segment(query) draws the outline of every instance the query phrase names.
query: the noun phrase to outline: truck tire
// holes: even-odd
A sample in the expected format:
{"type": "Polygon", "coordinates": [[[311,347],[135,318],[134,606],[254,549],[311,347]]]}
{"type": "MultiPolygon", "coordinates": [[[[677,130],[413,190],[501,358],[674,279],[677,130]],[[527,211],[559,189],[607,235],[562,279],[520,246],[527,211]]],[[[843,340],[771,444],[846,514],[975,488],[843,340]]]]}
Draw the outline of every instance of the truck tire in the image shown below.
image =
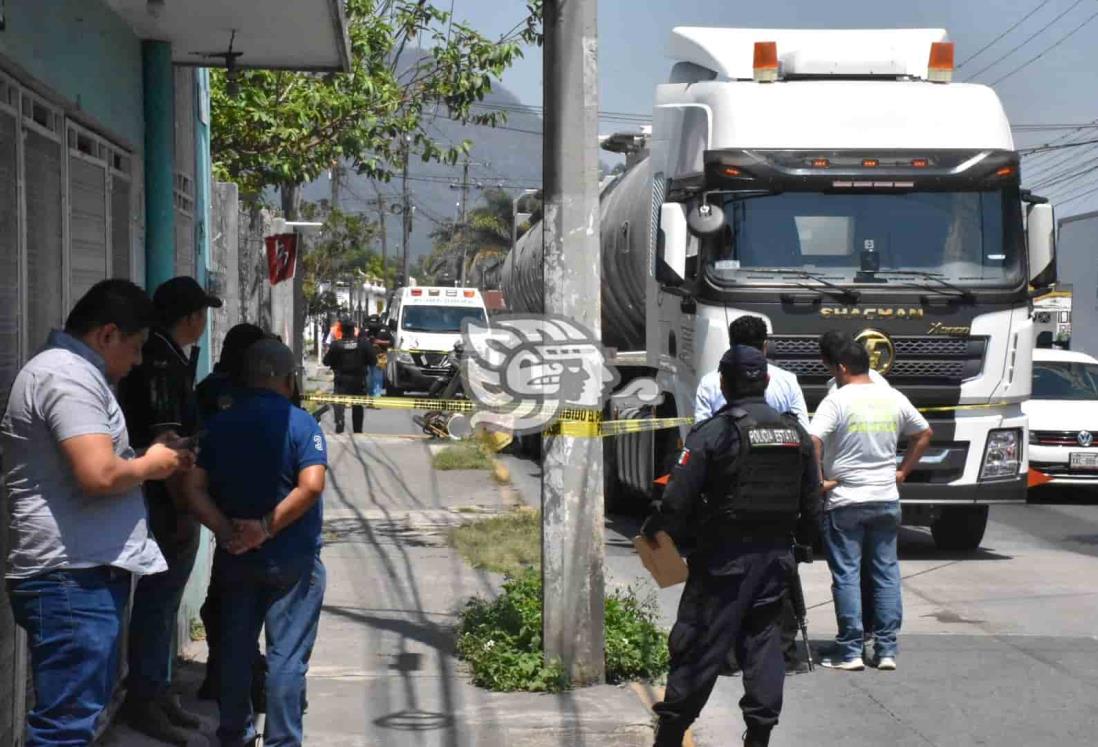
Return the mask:
{"type": "Polygon", "coordinates": [[[978,548],[985,533],[989,509],[988,505],[972,505],[970,506],[950,506],[942,508],[940,514],[931,526],[931,533],[938,549],[948,551],[973,551],[978,548]]]}

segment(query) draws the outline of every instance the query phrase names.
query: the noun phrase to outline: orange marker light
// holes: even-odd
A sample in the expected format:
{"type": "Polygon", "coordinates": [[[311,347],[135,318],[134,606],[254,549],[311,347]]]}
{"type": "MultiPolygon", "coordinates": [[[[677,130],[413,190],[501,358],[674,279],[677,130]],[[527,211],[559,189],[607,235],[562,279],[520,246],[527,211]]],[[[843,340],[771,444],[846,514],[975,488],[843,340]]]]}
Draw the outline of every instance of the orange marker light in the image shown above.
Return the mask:
{"type": "Polygon", "coordinates": [[[924,158],[916,158],[911,161],[912,167],[917,168],[926,168],[928,165],[928,159],[924,158]]]}
{"type": "Polygon", "coordinates": [[[754,60],[753,65],[755,82],[772,82],[778,80],[779,65],[776,42],[769,41],[767,42],[755,42],[754,47],[754,60]]]}
{"type": "Polygon", "coordinates": [[[933,82],[946,83],[951,82],[954,69],[954,42],[934,42],[931,46],[928,68],[928,80],[933,82]]]}
{"type": "Polygon", "coordinates": [[[811,166],[814,168],[828,168],[830,164],[829,160],[825,158],[819,158],[811,160],[811,166]]]}
{"type": "Polygon", "coordinates": [[[1053,478],[1042,472],[1032,468],[1028,469],[1027,482],[1027,487],[1036,487],[1053,481],[1053,478]]]}
{"type": "Polygon", "coordinates": [[[996,176],[1002,177],[1011,176],[1014,172],[1014,168],[1011,166],[1004,166],[999,168],[996,172],[996,176]]]}
{"type": "Polygon", "coordinates": [[[742,175],[741,170],[735,167],[731,166],[726,166],[721,169],[723,176],[734,177],[738,177],[742,175]]]}
{"type": "Polygon", "coordinates": [[[469,290],[465,290],[463,293],[464,297],[469,298],[473,298],[475,295],[475,291],[469,290]]]}
{"type": "Polygon", "coordinates": [[[875,168],[879,166],[879,160],[867,158],[868,159],[863,159],[862,164],[863,168],[875,168]]]}

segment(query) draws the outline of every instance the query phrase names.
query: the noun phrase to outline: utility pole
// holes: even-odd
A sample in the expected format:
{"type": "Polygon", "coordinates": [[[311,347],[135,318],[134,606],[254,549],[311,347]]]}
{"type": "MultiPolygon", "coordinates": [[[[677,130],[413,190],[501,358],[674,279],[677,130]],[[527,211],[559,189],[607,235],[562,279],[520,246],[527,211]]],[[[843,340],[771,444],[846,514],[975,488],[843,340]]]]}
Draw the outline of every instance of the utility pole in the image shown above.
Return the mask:
{"type": "Polygon", "coordinates": [[[339,209],[340,201],[341,175],[342,167],[341,162],[337,161],[332,165],[331,172],[330,185],[331,189],[330,198],[330,210],[334,211],[339,209]]]}
{"type": "Polygon", "coordinates": [[[385,276],[387,268],[387,239],[386,218],[387,218],[385,197],[377,187],[375,182],[376,199],[378,214],[378,225],[380,233],[382,276],[382,284],[385,285],[386,281],[385,276]]]}
{"type": "Polygon", "coordinates": [[[463,167],[463,173],[461,191],[461,209],[460,216],[459,235],[462,246],[460,275],[460,286],[466,287],[466,270],[468,243],[466,226],[467,216],[467,205],[469,186],[469,171],[470,165],[468,156],[466,156],[463,167]]]}
{"type": "Polygon", "coordinates": [[[402,282],[404,286],[409,285],[409,241],[412,228],[410,198],[408,179],[410,147],[407,136],[405,140],[402,173],[402,282]]]}
{"type": "MultiPolygon", "coordinates": [[[[544,116],[543,167],[545,193],[544,224],[544,304],[546,313],[563,315],[600,334],[601,275],[598,196],[597,39],[596,0],[544,0],[544,116]]],[[[546,658],[559,658],[576,685],[592,684],[604,681],[604,633],[603,446],[600,438],[547,437],[542,478],[542,513],[543,638],[546,658]]]]}

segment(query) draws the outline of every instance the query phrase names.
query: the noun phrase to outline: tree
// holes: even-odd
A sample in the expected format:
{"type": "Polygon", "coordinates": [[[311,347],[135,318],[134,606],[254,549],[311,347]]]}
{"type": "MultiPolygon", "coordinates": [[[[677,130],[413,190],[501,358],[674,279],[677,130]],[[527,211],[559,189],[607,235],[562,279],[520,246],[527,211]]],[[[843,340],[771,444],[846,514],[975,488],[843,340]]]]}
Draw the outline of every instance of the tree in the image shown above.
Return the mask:
{"type": "Polygon", "coordinates": [[[256,200],[265,188],[277,187],[281,192],[284,215],[295,217],[298,205],[299,185],[311,181],[335,163],[347,161],[360,172],[386,181],[413,155],[454,164],[470,147],[469,142],[440,144],[428,131],[429,115],[439,113],[462,122],[495,125],[505,120],[504,113],[474,111],[472,106],[490,92],[492,83],[522,53],[520,43],[540,43],[541,0],[527,0],[528,17],[510,33],[492,41],[426,0],[344,0],[352,61],[349,74],[249,70],[234,71],[232,82],[225,71],[215,70],[211,77],[212,143],[215,176],[238,183],[242,193],[256,200]]]}
{"type": "Polygon", "coordinates": [[[435,245],[423,265],[429,277],[435,279],[444,274],[454,278],[461,278],[461,262],[465,261],[467,282],[471,285],[484,286],[489,283],[492,270],[500,265],[510,248],[512,225],[512,198],[504,189],[492,188],[482,192],[480,203],[468,212],[464,227],[451,219],[440,223],[431,234],[435,245]]]}
{"type": "MultiPolygon", "coordinates": [[[[361,215],[332,210],[327,215],[318,238],[311,241],[307,250],[302,253],[303,286],[308,312],[312,314],[326,314],[333,311],[334,293],[329,300],[320,288],[326,284],[329,290],[337,282],[357,282],[362,274],[369,271],[371,260],[375,260],[380,270],[380,259],[367,249],[376,236],[378,227],[361,215]]],[[[315,213],[313,206],[306,206],[302,211],[308,215],[315,213]]]]}

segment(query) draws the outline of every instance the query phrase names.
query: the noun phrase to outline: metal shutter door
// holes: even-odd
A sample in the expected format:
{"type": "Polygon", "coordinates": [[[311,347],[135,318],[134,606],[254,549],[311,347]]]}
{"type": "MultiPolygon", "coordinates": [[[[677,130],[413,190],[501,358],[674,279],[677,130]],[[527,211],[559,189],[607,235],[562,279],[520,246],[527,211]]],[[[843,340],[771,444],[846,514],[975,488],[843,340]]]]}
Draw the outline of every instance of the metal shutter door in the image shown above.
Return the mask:
{"type": "Polygon", "coordinates": [[[17,125],[14,115],[0,112],[0,413],[5,409],[9,388],[18,370],[20,357],[19,268],[18,256],[19,250],[17,155],[17,125]]]}
{"type": "Polygon", "coordinates": [[[62,211],[61,144],[31,130],[27,130],[24,139],[27,265],[28,347],[32,352],[45,343],[49,331],[62,324],[62,211]]]}
{"type": "Polygon", "coordinates": [[[116,278],[130,279],[132,274],[130,245],[131,237],[130,212],[131,188],[129,180],[114,175],[111,179],[111,248],[112,254],[111,277],[116,278]]]}
{"type": "Polygon", "coordinates": [[[106,278],[107,273],[106,196],[106,165],[93,164],[74,154],[69,158],[70,214],[70,294],[71,304],[75,304],[94,284],[106,278]]]}

